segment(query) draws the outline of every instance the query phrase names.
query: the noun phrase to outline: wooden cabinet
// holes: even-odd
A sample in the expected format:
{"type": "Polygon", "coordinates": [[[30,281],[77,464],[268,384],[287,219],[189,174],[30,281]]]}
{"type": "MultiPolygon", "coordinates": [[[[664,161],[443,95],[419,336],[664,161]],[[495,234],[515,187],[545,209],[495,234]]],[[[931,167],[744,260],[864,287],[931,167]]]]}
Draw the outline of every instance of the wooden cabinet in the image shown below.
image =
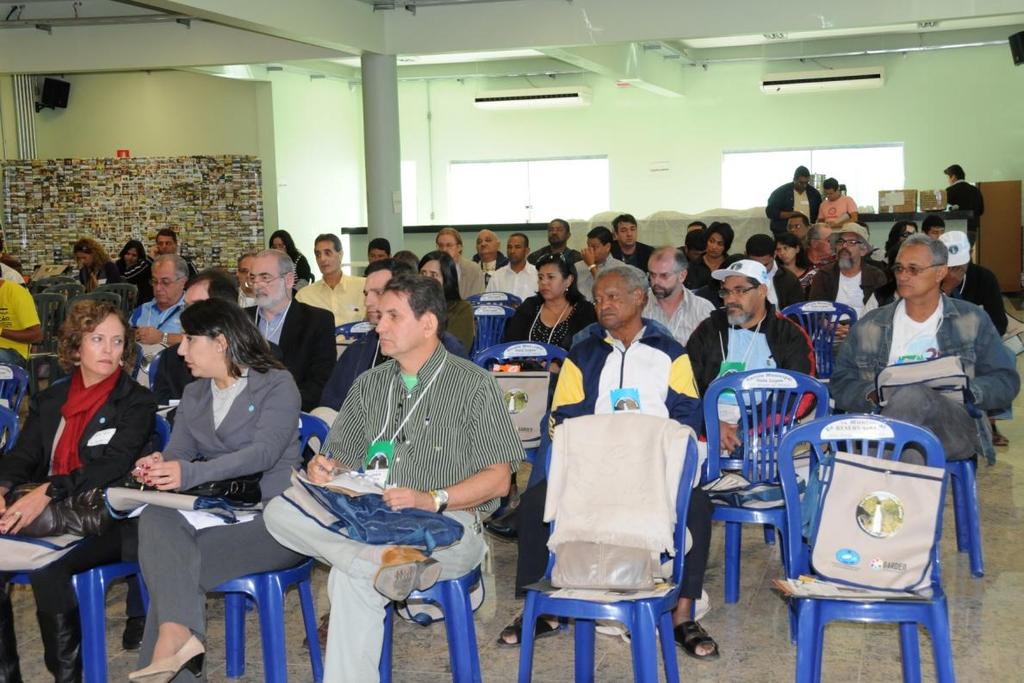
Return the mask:
{"type": "Polygon", "coordinates": [[[1022,184],[1020,180],[981,182],[977,185],[983,195],[985,210],[980,220],[978,246],[978,262],[994,272],[1003,292],[1015,292],[1021,289],[1022,255],[1022,184]]]}

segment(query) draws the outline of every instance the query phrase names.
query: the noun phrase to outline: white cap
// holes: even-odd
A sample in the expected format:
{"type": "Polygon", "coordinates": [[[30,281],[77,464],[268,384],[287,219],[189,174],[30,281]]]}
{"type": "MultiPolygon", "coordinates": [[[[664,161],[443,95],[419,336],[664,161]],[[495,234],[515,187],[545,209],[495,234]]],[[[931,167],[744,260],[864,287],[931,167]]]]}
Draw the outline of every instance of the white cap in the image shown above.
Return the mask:
{"type": "Polygon", "coordinates": [[[767,270],[762,264],[756,261],[747,259],[737,261],[726,268],[716,270],[712,273],[712,277],[717,280],[723,281],[729,277],[736,276],[743,276],[752,279],[761,284],[767,285],[769,281],[767,270]]]}
{"type": "Polygon", "coordinates": [[[938,239],[946,245],[948,252],[948,258],[947,265],[952,267],[964,265],[970,262],[970,245],[968,237],[966,233],[961,231],[950,231],[942,234],[938,239]]]}

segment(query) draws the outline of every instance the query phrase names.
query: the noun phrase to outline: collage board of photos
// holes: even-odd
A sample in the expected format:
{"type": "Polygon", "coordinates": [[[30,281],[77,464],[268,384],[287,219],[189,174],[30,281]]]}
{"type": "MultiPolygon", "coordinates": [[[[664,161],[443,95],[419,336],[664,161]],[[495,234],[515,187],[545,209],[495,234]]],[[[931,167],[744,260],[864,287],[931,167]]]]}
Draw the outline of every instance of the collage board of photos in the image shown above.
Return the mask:
{"type": "Polygon", "coordinates": [[[198,268],[218,266],[233,267],[238,252],[259,248],[264,244],[261,161],[255,156],[189,156],[88,159],[11,160],[3,163],[3,221],[5,250],[20,260],[27,269],[41,264],[74,264],[72,246],[79,237],[97,238],[114,260],[128,239],[139,239],[150,250],[157,231],[168,226],[178,233],[180,255],[193,259],[198,268]]]}

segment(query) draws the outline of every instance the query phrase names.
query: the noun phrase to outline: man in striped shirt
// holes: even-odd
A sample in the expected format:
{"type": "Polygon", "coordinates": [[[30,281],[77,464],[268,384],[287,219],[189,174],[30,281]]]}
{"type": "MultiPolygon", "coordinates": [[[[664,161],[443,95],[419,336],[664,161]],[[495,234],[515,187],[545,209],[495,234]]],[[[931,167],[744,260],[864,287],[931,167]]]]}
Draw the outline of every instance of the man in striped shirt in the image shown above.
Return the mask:
{"type": "Polygon", "coordinates": [[[379,303],[381,318],[377,326],[381,351],[393,359],[362,374],[355,381],[320,454],[307,465],[307,476],[315,483],[326,483],[337,470],[364,468],[368,454],[389,453],[384,502],[395,510],[411,508],[447,514],[465,527],[461,542],[433,553],[429,561],[412,549],[399,554],[400,547],[365,545],[322,527],[280,496],[268,505],[265,515],[267,527],[281,544],[330,565],[331,610],[324,681],[376,681],[383,634],[384,611],[390,600],[404,598],[414,588],[424,589],[431,581],[451,579],[467,573],[482,561],[485,549],[478,520],[495,509],[508,490],[512,464],[524,458],[521,443],[505,407],[499,387],[486,371],[445,351],[440,341],[445,325],[446,304],[439,283],[421,276],[402,275],[392,278],[384,288],[379,303]]]}

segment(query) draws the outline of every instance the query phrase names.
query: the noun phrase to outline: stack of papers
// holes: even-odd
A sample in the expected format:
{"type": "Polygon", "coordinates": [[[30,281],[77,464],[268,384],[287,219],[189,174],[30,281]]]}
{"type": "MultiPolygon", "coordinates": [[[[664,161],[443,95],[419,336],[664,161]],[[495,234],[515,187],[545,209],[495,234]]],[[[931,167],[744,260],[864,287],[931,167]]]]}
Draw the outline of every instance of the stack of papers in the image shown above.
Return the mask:
{"type": "Polygon", "coordinates": [[[298,470],[295,475],[307,484],[321,487],[331,491],[355,497],[366,494],[383,494],[384,489],[364,473],[349,470],[339,474],[330,481],[323,484],[316,484],[308,479],[303,470],[298,470]]]}
{"type": "Polygon", "coordinates": [[[773,586],[785,596],[797,598],[810,598],[857,601],[928,601],[932,596],[930,588],[918,592],[875,590],[845,585],[822,580],[811,576],[802,576],[798,579],[773,579],[773,586]]]}

